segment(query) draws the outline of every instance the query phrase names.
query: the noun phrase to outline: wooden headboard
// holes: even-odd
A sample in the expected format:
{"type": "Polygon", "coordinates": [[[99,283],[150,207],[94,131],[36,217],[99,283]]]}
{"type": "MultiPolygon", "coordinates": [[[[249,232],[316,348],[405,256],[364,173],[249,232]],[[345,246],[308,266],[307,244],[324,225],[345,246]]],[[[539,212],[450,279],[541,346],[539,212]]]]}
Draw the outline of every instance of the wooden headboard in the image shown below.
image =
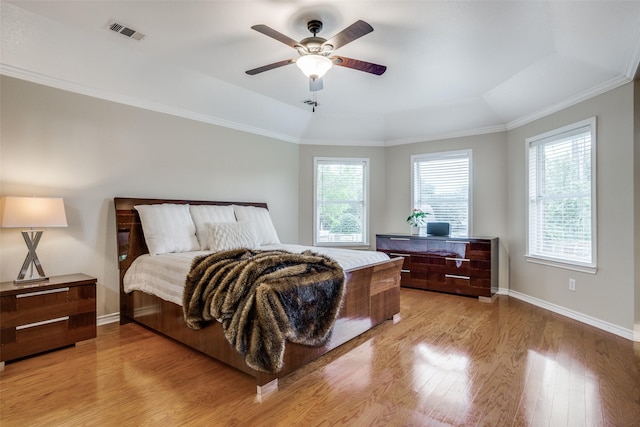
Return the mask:
{"type": "Polygon", "coordinates": [[[185,200],[156,199],[132,198],[114,197],[118,250],[117,248],[118,263],[120,274],[120,287],[122,293],[122,279],[126,271],[134,260],[139,256],[148,253],[148,249],[145,241],[141,223],[138,213],[133,207],[137,205],[144,205],[168,203],[175,204],[210,205],[234,205],[252,206],[268,208],[266,203],[256,202],[257,203],[237,202],[207,201],[185,200]]]}

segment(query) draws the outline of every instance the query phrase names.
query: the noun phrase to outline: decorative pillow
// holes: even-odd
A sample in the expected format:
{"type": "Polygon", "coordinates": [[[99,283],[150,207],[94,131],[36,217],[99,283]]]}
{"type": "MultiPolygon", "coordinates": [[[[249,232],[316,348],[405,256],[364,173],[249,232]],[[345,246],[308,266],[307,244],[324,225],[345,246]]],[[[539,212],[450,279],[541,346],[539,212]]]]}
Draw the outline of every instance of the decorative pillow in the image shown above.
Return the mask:
{"type": "Polygon", "coordinates": [[[189,205],[189,210],[196,229],[196,235],[202,250],[206,250],[209,249],[209,234],[208,229],[206,226],[207,223],[235,223],[236,221],[233,206],[229,205],[225,206],[219,205],[189,205]]]}
{"type": "Polygon", "coordinates": [[[174,252],[187,252],[201,249],[195,234],[195,227],[190,214],[188,205],[172,204],[157,204],[155,205],[138,205],[133,207],[139,212],[147,246],[151,255],[156,255],[174,252]]]}
{"type": "Polygon", "coordinates": [[[258,241],[252,224],[248,222],[236,222],[234,223],[207,223],[206,225],[208,232],[209,240],[208,244],[211,251],[222,251],[243,248],[255,249],[258,245],[258,241]]]}
{"type": "Polygon", "coordinates": [[[236,217],[238,221],[250,222],[254,227],[259,244],[259,245],[276,244],[280,243],[276,230],[273,224],[268,210],[264,208],[252,206],[245,206],[233,205],[236,217]]]}

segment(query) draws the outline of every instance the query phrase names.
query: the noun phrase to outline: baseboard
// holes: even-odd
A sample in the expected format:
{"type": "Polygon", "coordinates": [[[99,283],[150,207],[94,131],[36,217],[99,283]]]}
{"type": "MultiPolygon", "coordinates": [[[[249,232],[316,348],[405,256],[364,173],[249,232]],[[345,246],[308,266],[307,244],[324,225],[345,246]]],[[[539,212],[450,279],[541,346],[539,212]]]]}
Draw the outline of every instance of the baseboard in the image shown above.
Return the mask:
{"type": "Polygon", "coordinates": [[[508,295],[515,298],[564,316],[570,318],[630,340],[635,341],[640,341],[639,332],[640,325],[635,325],[636,332],[601,320],[548,302],[513,290],[509,290],[508,295]]]}
{"type": "Polygon", "coordinates": [[[98,316],[97,321],[97,326],[100,326],[108,324],[113,323],[119,322],[120,318],[119,312],[115,312],[117,313],[113,313],[101,316],[98,316]]]}

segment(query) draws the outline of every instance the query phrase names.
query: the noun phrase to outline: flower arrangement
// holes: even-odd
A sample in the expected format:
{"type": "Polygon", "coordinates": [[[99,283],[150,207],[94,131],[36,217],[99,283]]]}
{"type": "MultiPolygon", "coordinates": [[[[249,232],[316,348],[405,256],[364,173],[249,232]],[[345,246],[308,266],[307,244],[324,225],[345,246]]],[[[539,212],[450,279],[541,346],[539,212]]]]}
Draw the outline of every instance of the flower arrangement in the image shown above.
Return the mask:
{"type": "Polygon", "coordinates": [[[412,214],[406,219],[407,223],[413,227],[420,227],[425,225],[427,221],[427,217],[432,213],[422,211],[421,209],[413,209],[412,214]]]}

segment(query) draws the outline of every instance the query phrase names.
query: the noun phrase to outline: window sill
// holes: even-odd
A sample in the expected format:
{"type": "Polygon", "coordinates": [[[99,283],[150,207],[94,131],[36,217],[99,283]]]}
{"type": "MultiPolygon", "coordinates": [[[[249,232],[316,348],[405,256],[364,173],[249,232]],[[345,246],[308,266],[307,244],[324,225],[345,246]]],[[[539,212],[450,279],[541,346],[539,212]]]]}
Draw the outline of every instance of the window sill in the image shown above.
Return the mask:
{"type": "Polygon", "coordinates": [[[529,262],[533,263],[560,268],[570,270],[577,271],[590,274],[597,274],[597,267],[594,267],[582,265],[572,264],[549,259],[525,255],[525,259],[529,262]]]}
{"type": "Polygon", "coordinates": [[[351,249],[366,250],[371,248],[371,244],[362,243],[344,242],[346,243],[334,242],[315,242],[312,246],[323,247],[337,247],[345,249],[351,249]]]}

